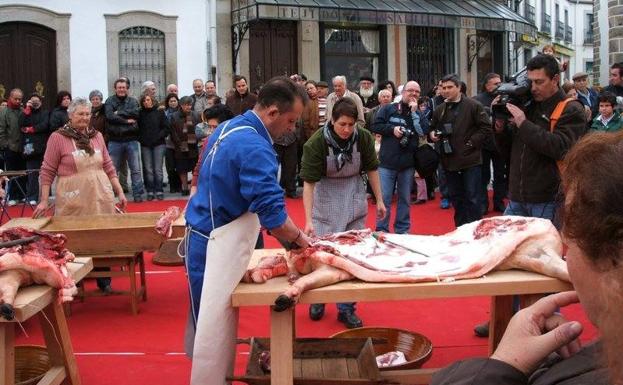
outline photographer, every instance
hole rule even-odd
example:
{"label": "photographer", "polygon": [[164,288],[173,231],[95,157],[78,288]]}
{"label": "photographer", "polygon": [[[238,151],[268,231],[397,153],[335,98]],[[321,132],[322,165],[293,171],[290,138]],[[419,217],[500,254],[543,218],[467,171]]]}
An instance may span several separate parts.
{"label": "photographer", "polygon": [[397,209],[394,225],[394,232],[400,234],[409,232],[410,226],[410,196],[415,169],[414,155],[417,150],[419,137],[425,135],[427,131],[426,119],[422,118],[417,103],[421,90],[419,84],[414,81],[408,81],[401,92],[402,98],[401,102],[389,104],[381,108],[376,114],[372,128],[373,133],[382,135],[379,157],[380,162],[379,171],[383,200],[388,212],[384,218],[377,219],[376,230],[389,232],[389,214],[394,188],[398,193]]}
{"label": "photographer", "polygon": [[558,204],[557,198],[559,189],[560,177],[557,161],[561,160],[574,143],[585,133],[586,119],[584,108],[578,100],[571,100],[566,104],[553,128],[550,127],[550,121],[557,120],[553,113],[556,108],[566,97],[560,86],[560,69],[555,58],[547,55],[538,55],[527,62],[527,75],[531,85],[532,101],[527,104],[524,111],[515,105],[507,102],[506,107],[511,116],[509,124],[497,118],[495,122],[496,139],[502,149],[510,149],[509,197],[510,201],[504,215],[518,215],[545,218],[553,221]]}
{"label": "photographer", "polygon": [[441,162],[446,173],[449,198],[455,211],[454,220],[456,227],[481,219],[481,182],[482,146],[486,136],[490,134],[490,119],[480,103],[461,94],[460,87],[461,82],[456,75],[447,75],[441,80],[442,94],[446,101],[436,108],[432,117],[430,137],[432,141],[436,143],[441,155]]}

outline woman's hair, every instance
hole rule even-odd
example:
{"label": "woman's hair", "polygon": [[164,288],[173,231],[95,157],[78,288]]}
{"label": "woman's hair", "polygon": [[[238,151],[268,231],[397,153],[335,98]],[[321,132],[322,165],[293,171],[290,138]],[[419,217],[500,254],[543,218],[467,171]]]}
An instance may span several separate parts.
{"label": "woman's hair", "polygon": [[342,98],[335,103],[333,107],[332,114],[332,119],[336,122],[341,116],[345,116],[352,117],[356,121],[358,117],[358,111],[357,106],[353,100],[349,98]]}
{"label": "woman's hair", "polygon": [[562,88],[565,94],[569,93],[572,89],[575,89],[575,86],[573,82],[565,81],[563,85],[562,84]]}
{"label": "woman's hair", "polygon": [[90,100],[94,97],[99,97],[103,102],[103,96],[102,92],[96,89],[96,90],[91,91],[89,94],[89,100]]}
{"label": "woman's hair", "polygon": [[169,102],[171,98],[175,98],[178,102],[179,105],[179,98],[177,94],[173,93],[170,93],[166,96],[165,101],[165,108],[168,108],[169,106]]}
{"label": "woman's hair", "polygon": [[86,99],[81,97],[76,97],[78,98],[72,99],[72,100],[68,107],[67,111],[70,115],[74,113],[77,108],[81,106],[87,107],[90,112],[92,105],[90,101]]}
{"label": "woman's hair", "polygon": [[391,85],[392,91],[392,98],[395,98],[398,94],[396,87],[393,81],[389,80],[386,80],[379,83],[378,88],[379,91],[386,88],[388,84]]}
{"label": "woman's hair", "polygon": [[208,108],[203,111],[203,117],[205,121],[212,119],[217,119],[221,123],[234,117],[233,113],[229,107],[223,104],[216,104]]}
{"label": "woman's hair", "polygon": [[145,93],[143,93],[140,98],[139,101],[141,109],[142,108],[144,108],[144,103],[146,99],[146,98],[150,98],[152,101],[152,107],[156,107],[158,104],[157,100],[152,96]]}
{"label": "woman's hair", "polygon": [[556,51],[556,50],[554,46],[552,45],[546,45],[543,47],[541,52],[543,52],[548,49],[552,51],[555,55]]}
{"label": "woman's hair", "polygon": [[63,100],[67,95],[71,101],[72,97],[72,96],[68,91],[62,90],[58,92],[56,98],[56,102],[55,106],[57,107],[61,106],[61,104]]}
{"label": "woman's hair", "polygon": [[566,201],[562,210],[563,218],[563,234],[574,241],[590,261],[598,267],[610,266],[615,267],[621,265],[623,254],[623,170],[623,132],[614,133],[596,132],[585,136],[573,146],[565,158],[565,165],[562,177],[562,185]]}

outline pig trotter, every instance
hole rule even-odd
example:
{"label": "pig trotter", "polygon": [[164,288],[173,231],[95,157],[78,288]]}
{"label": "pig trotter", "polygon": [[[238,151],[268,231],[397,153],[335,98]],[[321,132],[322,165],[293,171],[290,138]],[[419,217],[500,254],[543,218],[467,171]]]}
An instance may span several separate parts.
{"label": "pig trotter", "polygon": [[13,306],[7,303],[3,303],[5,304],[0,305],[0,315],[8,321],[14,320],[15,314]]}
{"label": "pig trotter", "polygon": [[293,299],[283,294],[282,294],[275,300],[275,304],[273,307],[274,311],[280,312],[284,311],[294,306],[295,302]]}

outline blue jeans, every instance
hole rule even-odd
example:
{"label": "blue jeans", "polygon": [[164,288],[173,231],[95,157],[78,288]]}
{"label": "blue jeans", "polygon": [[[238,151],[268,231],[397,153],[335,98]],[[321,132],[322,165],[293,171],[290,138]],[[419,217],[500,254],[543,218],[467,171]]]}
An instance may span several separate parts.
{"label": "blue jeans", "polygon": [[121,142],[113,141],[108,142],[108,149],[110,156],[117,171],[120,169],[124,154],[127,156],[128,166],[130,170],[132,187],[132,192],[134,197],[141,197],[144,192],[140,161],[140,152],[139,150],[140,146],[138,141]]}
{"label": "blue jeans", "polygon": [[455,211],[454,216],[455,227],[481,219],[482,215],[481,210],[481,166],[475,166],[458,171],[451,171],[445,170],[448,189],[449,199],[453,206]]}
{"label": "blue jeans", "polygon": [[446,173],[443,167],[440,162],[437,172],[438,174],[438,185],[440,193],[442,199],[448,199],[449,194],[447,184]]}
{"label": "blue jeans", "polygon": [[397,208],[394,224],[394,232],[400,234],[408,233],[410,226],[410,194],[413,183],[415,168],[408,168],[400,171],[379,167],[379,172],[383,201],[387,209],[387,215],[381,219],[377,219],[376,226],[377,231],[389,232],[389,226],[392,197],[395,188],[398,196]]}
{"label": "blue jeans", "polygon": [[557,229],[560,229],[560,224],[556,214],[559,206],[558,202],[554,201],[539,203],[528,203],[513,201],[511,200],[506,208],[504,215],[512,215],[534,217],[548,219],[552,222]]}
{"label": "blue jeans", "polygon": [[163,162],[166,146],[164,144],[153,147],[142,146],[141,149],[142,162],[145,176],[145,187],[148,193],[148,194],[163,193]]}

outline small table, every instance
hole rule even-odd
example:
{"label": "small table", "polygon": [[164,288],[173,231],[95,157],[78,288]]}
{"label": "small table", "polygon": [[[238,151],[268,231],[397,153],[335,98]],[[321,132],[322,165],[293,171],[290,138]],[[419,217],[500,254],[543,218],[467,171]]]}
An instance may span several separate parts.
{"label": "small table", "polygon": [[[541,298],[544,293],[552,293],[574,289],[570,283],[536,273],[516,270],[492,272],[481,278],[443,282],[417,283],[412,284],[398,283],[369,283],[356,280],[342,282],[306,292],[300,297],[299,304],[369,301],[385,301],[478,296],[491,296],[489,350],[491,354],[499,342],[512,315],[512,295],[520,295],[523,305],[528,305]],[[271,323],[271,385],[291,385],[293,381],[293,341],[296,335],[294,308],[281,312],[270,311]],[[278,277],[261,284],[240,283],[234,291],[231,298],[233,307],[266,305],[272,306],[275,300],[289,285],[286,277]],[[419,369],[415,370],[387,371],[381,374],[389,380],[403,384],[428,383],[432,375],[437,369]],[[284,250],[256,250],[249,265],[254,267],[262,255],[273,255]]]}
{"label": "small table", "polygon": [[[23,322],[33,316],[38,315],[43,332],[50,361],[51,367],[44,377],[39,381],[37,385],[59,384],[63,382],[74,385],[81,385],[78,368],[75,359],[65,316],[62,305],[58,302],[58,290],[45,285],[37,285],[20,288],[14,302],[15,320],[9,322],[0,317],[0,385],[15,385],[15,358],[14,351],[16,322]],[[82,279],[93,267],[92,260],[88,258],[77,258],[72,262],[67,264],[68,270],[75,281]]]}

